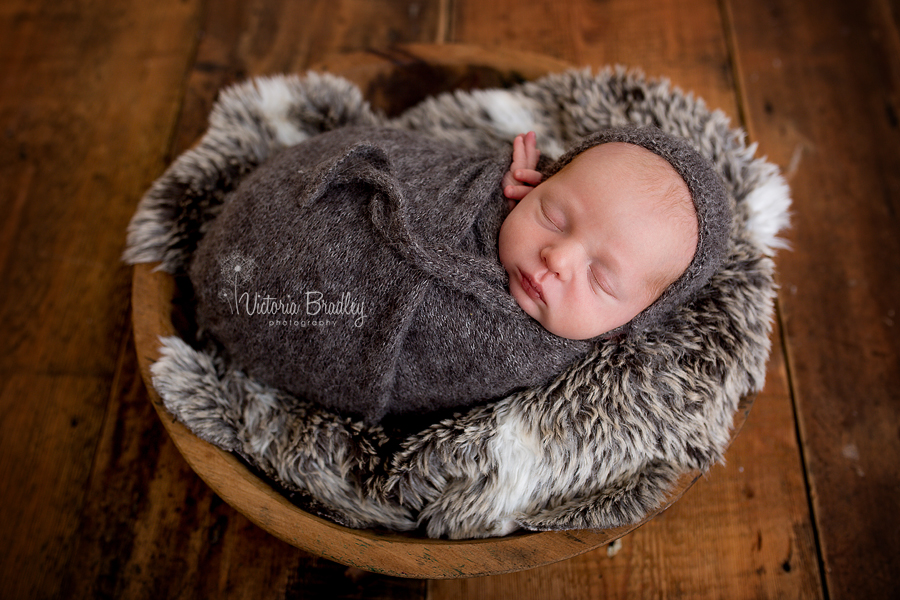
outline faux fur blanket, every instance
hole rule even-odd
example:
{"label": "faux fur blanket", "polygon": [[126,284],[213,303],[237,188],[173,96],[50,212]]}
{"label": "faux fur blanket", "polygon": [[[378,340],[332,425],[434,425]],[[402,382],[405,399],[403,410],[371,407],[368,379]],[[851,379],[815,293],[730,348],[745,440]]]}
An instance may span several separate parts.
{"label": "faux fur blanket", "polygon": [[659,505],[680,473],[695,469],[704,471],[722,458],[739,398],[763,387],[774,301],[772,254],[781,244],[776,234],[787,225],[788,189],[774,166],[755,157],[742,132],[730,128],[726,117],[662,81],[652,81],[635,72],[572,70],[508,89],[449,94],[429,99],[390,122],[370,109],[355,86],[339,78],[311,73],[303,77],[260,78],[225,90],[213,110],[208,131],[197,147],[180,156],[144,196],[129,229],[126,261],[160,263],[159,268],[179,275],[227,194],[254,168],[274,153],[324,131],[352,125],[387,125],[421,132],[472,149],[505,148],[516,133],[535,129],[544,153],[554,157],[577,138],[613,125],[653,125],[689,139],[719,170],[735,203],[731,249],[722,269],[693,303],[679,309],[673,321],[630,338],[609,340],[548,384],[511,394],[499,401],[431,422],[397,428],[369,427],[259,383],[226,363],[215,348],[195,347],[176,337],[161,340],[162,358],[152,367],[154,385],[170,411],[198,436],[242,456],[307,507],[346,525],[420,531],[431,537],[468,538],[501,535],[517,530],[608,528],[634,523]]}
{"label": "faux fur blanket", "polygon": [[409,131],[368,127],[341,127],[286,149],[254,170],[230,197],[194,253],[189,272],[197,300],[197,323],[223,345],[234,367],[263,383],[374,425],[388,414],[422,413],[471,406],[508,395],[518,389],[543,385],[589,351],[591,342],[566,340],[548,332],[520,308],[507,290],[507,277],[498,257],[498,230],[508,210],[500,182],[510,163],[509,151],[463,152],[449,143]]}

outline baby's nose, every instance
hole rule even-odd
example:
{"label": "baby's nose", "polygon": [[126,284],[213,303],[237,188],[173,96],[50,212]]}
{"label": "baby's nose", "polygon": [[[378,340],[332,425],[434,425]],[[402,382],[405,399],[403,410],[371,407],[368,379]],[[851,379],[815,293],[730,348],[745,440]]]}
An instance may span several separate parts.
{"label": "baby's nose", "polygon": [[571,275],[574,263],[577,261],[577,250],[571,243],[559,243],[554,245],[545,247],[540,254],[549,271],[556,275],[559,279],[568,279]]}

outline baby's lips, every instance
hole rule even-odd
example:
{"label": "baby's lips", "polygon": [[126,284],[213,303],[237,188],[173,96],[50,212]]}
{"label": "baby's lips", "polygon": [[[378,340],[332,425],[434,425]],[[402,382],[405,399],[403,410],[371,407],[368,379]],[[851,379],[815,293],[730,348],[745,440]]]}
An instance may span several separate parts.
{"label": "baby's lips", "polygon": [[527,295],[533,299],[543,302],[543,292],[541,286],[529,275],[523,272],[521,274],[521,284]]}

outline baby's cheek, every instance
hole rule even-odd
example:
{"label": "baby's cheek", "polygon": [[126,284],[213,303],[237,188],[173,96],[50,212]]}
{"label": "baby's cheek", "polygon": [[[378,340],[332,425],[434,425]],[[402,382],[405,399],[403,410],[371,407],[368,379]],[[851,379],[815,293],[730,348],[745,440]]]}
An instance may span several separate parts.
{"label": "baby's cheek", "polygon": [[511,273],[517,250],[520,234],[517,230],[515,220],[507,217],[500,229],[498,244],[499,257],[501,263],[507,271]]}

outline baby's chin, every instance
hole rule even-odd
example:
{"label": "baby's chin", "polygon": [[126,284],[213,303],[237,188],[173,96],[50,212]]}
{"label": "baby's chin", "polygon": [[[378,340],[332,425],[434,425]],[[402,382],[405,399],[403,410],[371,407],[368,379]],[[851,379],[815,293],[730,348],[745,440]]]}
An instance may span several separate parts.
{"label": "baby's chin", "polygon": [[525,304],[514,293],[513,296],[519,306],[522,310],[536,321],[548,332],[561,338],[576,341],[586,340],[598,337],[608,332],[604,331],[596,332],[592,329],[577,326],[570,323],[554,323],[547,320],[545,316],[537,310],[532,300],[522,293],[525,298]]}
{"label": "baby's chin", "polygon": [[511,283],[510,288],[510,293],[518,305],[524,312],[537,321],[546,329],[546,326],[541,321],[541,316],[534,301],[529,297],[521,287]]}
{"label": "baby's chin", "polygon": [[608,323],[603,324],[566,321],[560,322],[551,320],[546,318],[535,318],[544,328],[544,329],[557,336],[566,339],[576,341],[583,341],[599,338],[623,325],[619,324],[610,327]]}

